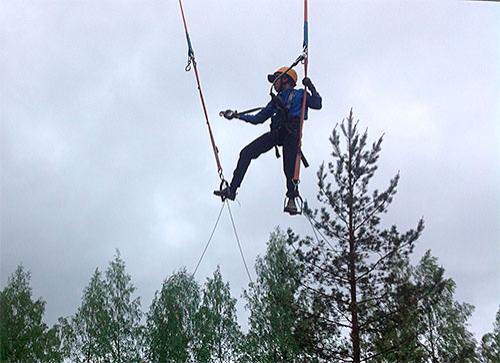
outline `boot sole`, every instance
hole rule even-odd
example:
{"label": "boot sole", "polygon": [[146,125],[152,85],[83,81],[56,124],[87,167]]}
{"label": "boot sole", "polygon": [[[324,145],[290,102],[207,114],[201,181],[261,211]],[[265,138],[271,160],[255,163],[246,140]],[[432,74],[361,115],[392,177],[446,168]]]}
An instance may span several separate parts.
{"label": "boot sole", "polygon": [[301,213],[297,210],[286,209],[285,207],[284,212],[289,214],[293,216],[293,215],[297,215]]}

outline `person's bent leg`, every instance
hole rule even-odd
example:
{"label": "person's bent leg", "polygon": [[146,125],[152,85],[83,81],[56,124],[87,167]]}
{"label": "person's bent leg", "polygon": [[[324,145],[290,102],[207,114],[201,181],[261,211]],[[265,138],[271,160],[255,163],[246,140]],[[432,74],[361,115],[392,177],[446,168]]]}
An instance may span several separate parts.
{"label": "person's bent leg", "polygon": [[234,171],[232,180],[230,186],[231,189],[234,193],[240,186],[248,168],[252,160],[258,158],[262,154],[270,150],[276,143],[276,135],[272,132],[267,132],[259,137],[243,148],[240,154],[236,169]]}

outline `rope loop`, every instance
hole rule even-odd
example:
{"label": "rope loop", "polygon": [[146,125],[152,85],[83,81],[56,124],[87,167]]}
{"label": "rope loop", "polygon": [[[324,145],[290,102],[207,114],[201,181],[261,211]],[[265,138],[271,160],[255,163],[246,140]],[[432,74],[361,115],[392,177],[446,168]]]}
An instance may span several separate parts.
{"label": "rope loop", "polygon": [[221,180],[219,187],[220,192],[221,191],[225,188],[229,187],[229,183],[225,179],[221,171],[219,174],[219,176]]}
{"label": "rope loop", "polygon": [[305,63],[308,57],[308,51],[307,47],[304,47],[303,53],[302,53],[300,57],[301,59],[300,63],[302,64],[306,64]]}
{"label": "rope loop", "polygon": [[195,60],[193,56],[189,56],[188,58],[188,62],[185,68],[186,73],[187,72],[191,71],[193,65],[195,65]]}
{"label": "rope loop", "polygon": [[223,194],[222,196],[222,191],[230,186],[228,182],[225,179],[223,175],[221,170],[219,170],[219,176],[221,180],[219,187],[219,190],[221,193],[220,197],[222,202],[226,202],[226,198]]}

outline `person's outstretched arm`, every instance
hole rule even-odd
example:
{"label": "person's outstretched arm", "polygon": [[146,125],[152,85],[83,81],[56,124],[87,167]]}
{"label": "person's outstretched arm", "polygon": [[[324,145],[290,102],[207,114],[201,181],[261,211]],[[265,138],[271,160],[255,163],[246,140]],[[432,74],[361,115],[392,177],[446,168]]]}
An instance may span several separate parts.
{"label": "person's outstretched arm", "polygon": [[257,114],[253,115],[250,114],[240,115],[236,117],[246,122],[253,124],[260,124],[264,122],[272,116],[275,112],[275,107],[272,101],[271,101],[260,111]]}

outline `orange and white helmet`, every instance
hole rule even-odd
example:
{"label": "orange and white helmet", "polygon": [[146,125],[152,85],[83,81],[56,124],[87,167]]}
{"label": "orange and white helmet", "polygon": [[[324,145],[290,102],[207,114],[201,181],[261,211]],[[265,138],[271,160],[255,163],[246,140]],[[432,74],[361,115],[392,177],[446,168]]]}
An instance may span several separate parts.
{"label": "orange and white helmet", "polygon": [[289,69],[289,67],[285,66],[281,67],[274,72],[273,74],[269,74],[267,78],[270,83],[274,83],[277,77],[284,73],[292,81],[295,86],[296,84],[298,79],[298,75],[294,69]]}

